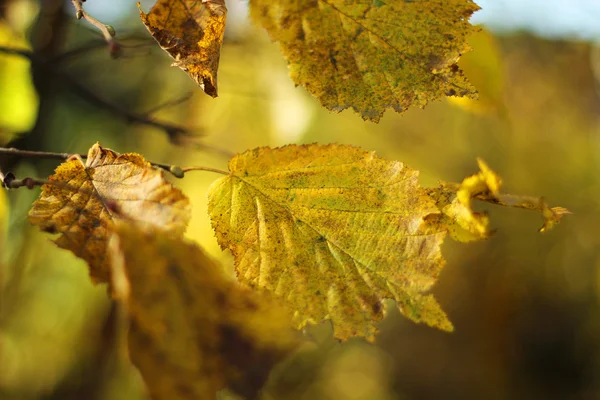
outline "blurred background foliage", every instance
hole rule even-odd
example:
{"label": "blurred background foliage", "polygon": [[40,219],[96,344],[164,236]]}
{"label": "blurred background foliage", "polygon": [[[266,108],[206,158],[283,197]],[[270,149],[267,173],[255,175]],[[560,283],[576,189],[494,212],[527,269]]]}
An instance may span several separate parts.
{"label": "blurred background foliage", "polygon": [[[449,99],[398,115],[389,111],[378,125],[364,122],[350,111],[337,115],[324,111],[302,88],[294,88],[276,45],[246,20],[244,2],[229,1],[230,17],[219,73],[220,98],[207,98],[181,70],[169,67],[171,62],[144,30],[132,0],[125,8],[121,0],[88,0],[89,11],[114,26],[123,45],[121,56],[113,60],[100,36],[76,18],[68,0],[0,0],[0,45],[33,49],[53,64],[43,64],[0,53],[0,139],[6,147],[75,153],[84,152],[96,141],[119,152],[135,151],[156,162],[225,168],[228,155],[254,147],[289,143],[336,142],[357,145],[420,170],[423,185],[435,185],[437,180],[458,181],[476,170],[475,157],[483,157],[504,179],[506,193],[544,195],[550,205],[561,205],[575,212],[550,233],[536,233],[542,218],[534,213],[485,205],[498,232],[487,241],[468,244],[444,243],[448,263],[433,291],[457,328],[452,335],[409,322],[391,306],[374,346],[355,339],[343,344],[331,340],[331,327],[325,324],[305,330],[310,342],[273,372],[263,399],[358,399],[485,398],[600,399],[600,47],[592,41],[555,35],[549,40],[503,26],[498,35],[485,30],[471,40],[476,51],[465,56],[460,64],[481,92],[480,103]],[[121,339],[115,329],[115,310],[106,297],[106,288],[91,285],[84,262],[51,244],[49,236],[30,228],[25,215],[38,191],[0,192],[0,399],[147,399],[141,380],[117,347]],[[206,215],[206,189],[216,176],[199,172],[176,182],[190,197],[195,209],[188,233],[232,272],[232,258],[219,250]],[[185,139],[185,146],[171,143],[164,131],[129,121],[82,96],[67,80],[74,80],[117,109],[143,115],[153,109],[152,118],[185,126],[202,137]],[[2,158],[1,169],[21,176],[48,177],[57,162]],[[169,107],[155,107],[187,95],[189,99]],[[141,4],[148,11],[150,1]]]}

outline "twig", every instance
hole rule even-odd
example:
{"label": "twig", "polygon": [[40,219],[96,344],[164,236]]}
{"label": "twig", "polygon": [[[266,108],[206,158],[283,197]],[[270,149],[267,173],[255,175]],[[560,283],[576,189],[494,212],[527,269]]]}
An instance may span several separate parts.
{"label": "twig", "polygon": [[[4,148],[0,147],[0,155],[11,155],[23,158],[56,159],[63,160],[67,160],[72,157],[78,157],[82,159],[87,159],[87,155],[85,154],[62,153],[58,152],[34,151],[17,149],[15,148]],[[170,169],[174,166],[171,165],[151,162],[149,163],[155,167],[160,168],[170,173]]]}
{"label": "twig", "polygon": [[161,110],[171,107],[179,105],[191,99],[193,95],[193,92],[189,92],[177,98],[166,101],[148,110],[146,110],[145,115],[151,115]]}
{"label": "twig", "polygon": [[[15,148],[4,148],[0,147],[0,155],[10,155],[23,158],[54,159],[67,160],[73,157],[77,157],[83,159],[87,159],[87,155],[83,154],[76,154],[55,152],[23,150]],[[176,165],[150,162],[152,166],[162,169],[167,172],[178,178],[183,178],[186,172],[193,171],[204,171],[213,172],[229,176],[229,172],[213,168],[200,166],[184,167],[183,168]],[[13,174],[9,172],[6,176],[13,175],[8,179],[11,183],[7,186],[5,181],[5,176],[0,171],[0,181],[5,188],[16,188],[25,186],[29,188],[47,183],[46,181],[41,181],[30,178],[25,178],[17,182]]]}
{"label": "twig", "polygon": [[[63,63],[68,60],[78,56],[82,56],[93,51],[106,46],[106,42],[102,39],[93,39],[82,45],[60,53],[50,60],[51,63],[56,64]],[[154,46],[156,42],[151,38],[141,37],[133,34],[126,37],[121,37],[119,43],[120,49],[136,49]],[[129,44],[125,42],[136,42]]]}
{"label": "twig", "polygon": [[2,187],[9,189],[16,189],[22,187],[27,187],[28,189],[32,189],[37,186],[41,186],[47,183],[47,181],[37,179],[29,177],[26,177],[22,179],[17,179],[15,175],[11,171],[5,175],[0,171],[0,179]]}
{"label": "twig", "polygon": [[[168,136],[172,143],[186,142],[193,138],[199,137],[183,126],[155,120],[154,118],[141,114],[133,113],[122,107],[105,100],[96,93],[82,84],[76,81],[69,75],[55,68],[53,64],[48,62],[35,53],[28,50],[0,46],[0,53],[19,56],[29,59],[33,63],[40,65],[49,70],[58,78],[68,86],[80,97],[89,103],[114,115],[124,120],[129,123],[134,123],[149,126],[164,131]],[[200,145],[202,147],[223,154],[228,154],[227,151]]]}
{"label": "twig", "polygon": [[114,37],[116,33],[113,27],[109,25],[103,23],[88,14],[83,8],[83,4],[82,3],[86,0],[71,0],[76,10],[76,19],[83,19],[100,30],[104,38],[109,45],[114,41]]}

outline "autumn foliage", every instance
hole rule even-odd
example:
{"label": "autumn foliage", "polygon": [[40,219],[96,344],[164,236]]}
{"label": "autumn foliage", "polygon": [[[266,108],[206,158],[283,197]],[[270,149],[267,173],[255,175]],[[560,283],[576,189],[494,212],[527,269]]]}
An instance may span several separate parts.
{"label": "autumn foliage", "polygon": [[[55,236],[54,242],[87,262],[92,281],[106,285],[108,294],[125,309],[129,355],[154,399],[214,398],[216,391],[227,387],[244,397],[256,397],[274,365],[298,348],[303,336],[297,332],[309,324],[331,321],[334,337],[342,341],[356,336],[375,342],[378,322],[385,317],[387,299],[392,299],[406,318],[447,332],[455,329],[441,306],[429,292],[446,262],[441,247],[447,237],[464,243],[491,237],[488,215],[472,209],[474,200],[540,211],[545,232],[569,212],[561,207],[550,208],[542,198],[502,194],[500,177],[482,160],[478,160],[479,171],[458,183],[442,182],[432,187],[421,187],[417,172],[400,161],[386,160],[369,151],[349,145],[289,145],[277,148],[257,147],[230,158],[228,171],[153,164],[136,153],[120,154],[95,143],[86,156],[70,156],[43,184],[39,198],[29,210],[30,223]],[[470,0],[398,1],[350,1],[328,0],[276,1],[250,0],[250,15],[279,44],[294,83],[305,87],[326,109],[337,112],[351,107],[364,119],[377,122],[388,108],[401,112],[445,96],[476,98],[477,94],[456,64],[460,56],[470,49],[465,39],[476,30],[467,20],[479,7]],[[189,74],[208,95],[217,97],[217,73],[227,13],[224,1],[158,0],[148,13],[140,11],[144,25],[177,66]],[[232,278],[197,245],[183,238],[191,214],[190,200],[169,179],[199,171],[220,173],[208,192],[208,212],[219,246],[233,255],[236,279]],[[5,187],[18,187],[15,180],[4,175]],[[36,185],[33,180],[19,186]]]}

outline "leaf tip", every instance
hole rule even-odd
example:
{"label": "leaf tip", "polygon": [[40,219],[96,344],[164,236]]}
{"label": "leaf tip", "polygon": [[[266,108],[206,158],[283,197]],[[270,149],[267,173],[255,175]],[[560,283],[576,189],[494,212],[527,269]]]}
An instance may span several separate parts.
{"label": "leaf tip", "polygon": [[539,232],[543,233],[548,231],[554,227],[554,225],[558,224],[561,220],[563,216],[569,214],[574,214],[567,209],[563,207],[548,207],[544,200],[541,198],[542,214],[545,221],[543,225],[539,230]]}

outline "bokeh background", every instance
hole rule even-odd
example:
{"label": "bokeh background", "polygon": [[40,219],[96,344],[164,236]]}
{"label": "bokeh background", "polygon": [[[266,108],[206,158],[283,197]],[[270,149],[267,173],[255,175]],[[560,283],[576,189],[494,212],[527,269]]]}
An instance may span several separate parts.
{"label": "bokeh background", "polygon": [[[475,51],[462,58],[461,65],[482,94],[479,102],[446,99],[399,115],[389,111],[378,125],[364,122],[353,112],[328,113],[302,88],[294,88],[276,44],[246,19],[246,2],[230,0],[229,24],[221,58],[218,99],[208,98],[163,54],[143,29],[133,0],[90,0],[85,4],[90,13],[115,27],[124,51],[113,60],[102,38],[82,21],[76,21],[69,0],[0,0],[0,46],[31,48],[53,62],[51,67],[0,53],[0,140],[6,147],[75,153],[84,152],[96,141],[119,152],[136,151],[157,162],[225,168],[228,155],[258,146],[292,143],[335,142],[358,145],[421,171],[421,184],[435,186],[437,179],[455,182],[476,171],[475,157],[482,157],[504,178],[506,193],[544,195],[550,206],[564,206],[574,212],[548,234],[537,233],[542,218],[534,212],[479,205],[489,211],[496,234],[488,241],[466,244],[447,241],[443,249],[448,261],[433,291],[457,328],[452,335],[414,324],[401,316],[391,303],[375,345],[354,339],[341,344],[332,339],[328,323],[306,330],[307,346],[275,369],[263,394],[263,399],[600,399],[600,45],[600,4],[595,1],[480,0],[483,9],[472,18],[486,28],[471,39]],[[148,399],[139,376],[115,348],[114,311],[104,288],[91,285],[83,262],[52,244],[48,236],[30,228],[25,215],[39,191],[0,191],[0,399],[124,399]],[[201,244],[231,272],[232,258],[218,248],[206,215],[206,190],[216,176],[200,171],[176,182],[190,197],[195,208],[187,236]],[[123,115],[97,106],[72,88],[74,80],[117,109],[184,126],[199,137],[185,137],[185,147],[171,143],[164,131],[128,121]],[[0,158],[2,169],[23,176],[47,177],[57,164],[54,160]],[[142,8],[148,10],[152,1],[143,1]]]}

